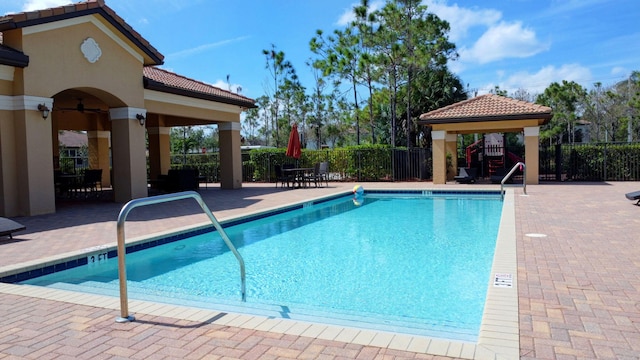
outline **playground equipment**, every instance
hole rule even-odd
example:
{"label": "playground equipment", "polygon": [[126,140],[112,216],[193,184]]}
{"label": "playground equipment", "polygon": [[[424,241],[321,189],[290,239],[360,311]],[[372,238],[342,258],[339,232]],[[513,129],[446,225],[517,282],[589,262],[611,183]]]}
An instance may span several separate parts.
{"label": "playground equipment", "polygon": [[465,148],[465,157],[466,167],[478,169],[477,171],[478,177],[484,178],[489,177],[494,182],[499,183],[512,166],[520,162],[524,163],[524,159],[512,152],[507,150],[504,144],[504,134],[488,134]]}

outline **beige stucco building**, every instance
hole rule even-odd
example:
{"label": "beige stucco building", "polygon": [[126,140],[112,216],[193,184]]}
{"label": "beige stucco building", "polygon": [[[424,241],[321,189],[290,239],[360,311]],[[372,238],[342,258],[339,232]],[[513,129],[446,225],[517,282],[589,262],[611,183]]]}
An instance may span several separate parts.
{"label": "beige stucco building", "polygon": [[38,11],[7,15],[0,18],[0,216],[30,216],[55,212],[54,170],[58,167],[58,130],[80,130],[88,132],[90,167],[103,170],[103,185],[113,187],[115,202],[122,202],[147,196],[147,142],[151,178],[167,173],[170,163],[169,133],[172,126],[217,124],[220,138],[221,187],[225,189],[241,188],[240,115],[244,109],[256,106],[254,100],[158,68],[163,62],[163,56],[101,0],[94,0]]}

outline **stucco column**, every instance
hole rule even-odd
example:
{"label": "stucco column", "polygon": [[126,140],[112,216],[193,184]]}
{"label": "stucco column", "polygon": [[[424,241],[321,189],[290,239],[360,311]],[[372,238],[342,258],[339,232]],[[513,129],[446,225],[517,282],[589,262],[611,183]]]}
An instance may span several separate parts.
{"label": "stucco column", "polygon": [[219,134],[220,160],[220,176],[222,189],[238,189],[242,187],[242,169],[241,146],[241,137],[240,132],[241,126],[239,122],[226,122],[218,124]]}
{"label": "stucco column", "polygon": [[441,130],[431,131],[432,141],[432,151],[433,173],[433,184],[446,184],[446,136],[447,132]]}
{"label": "stucco column", "polygon": [[167,174],[170,167],[170,127],[149,127],[147,128],[149,147],[149,155],[150,179],[157,179],[159,174]]}
{"label": "stucco column", "polygon": [[110,132],[106,131],[87,131],[88,139],[89,163],[90,169],[102,169],[102,176],[101,183],[103,187],[111,187],[109,145],[109,138]]}
{"label": "stucco column", "polygon": [[525,152],[526,176],[526,180],[527,184],[539,184],[539,133],[540,127],[536,126],[534,127],[524,127]]}
{"label": "stucco column", "polygon": [[13,190],[17,195],[16,199],[18,206],[12,210],[7,209],[6,216],[31,216],[55,212],[55,189],[54,185],[52,131],[51,115],[43,119],[42,113],[37,108],[39,104],[45,104],[50,110],[53,106],[53,100],[49,98],[44,98],[29,96],[16,96],[14,100],[15,111],[13,119],[14,123],[15,167],[15,172],[7,174],[3,173],[2,177],[13,177],[17,180],[15,184],[17,188]]}
{"label": "stucco column", "polygon": [[128,108],[116,108],[110,109],[110,115],[112,123],[112,150],[113,172],[113,182],[114,200],[117,202],[126,202],[133,199],[148,196],[147,183],[145,127],[141,125],[136,118],[136,114],[141,114],[146,116],[146,110],[137,108]]}
{"label": "stucco column", "polygon": [[[445,138],[445,142],[446,152],[447,153],[451,154],[452,162],[452,173],[447,173],[447,180],[453,180],[455,175],[457,174],[457,134],[453,133],[447,133]],[[446,161],[446,156],[445,159]]]}

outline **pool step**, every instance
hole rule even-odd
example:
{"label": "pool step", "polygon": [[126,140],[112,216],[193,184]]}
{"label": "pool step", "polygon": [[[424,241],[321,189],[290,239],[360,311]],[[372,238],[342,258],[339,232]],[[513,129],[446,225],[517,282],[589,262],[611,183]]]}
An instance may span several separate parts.
{"label": "pool step", "polygon": [[[477,333],[471,328],[462,328],[451,323],[441,322],[430,322],[409,317],[400,317],[382,316],[374,314],[364,314],[341,310],[334,310],[330,312],[309,306],[292,305],[286,306],[262,302],[257,302],[250,298],[245,303],[236,300],[217,298],[205,298],[185,295],[177,296],[178,292],[170,287],[162,289],[145,287],[135,283],[135,286],[128,285],[128,298],[214,310],[224,312],[239,313],[276,318],[284,318],[300,321],[313,322],[383,331],[435,337],[474,342],[477,338]],[[119,297],[119,286],[117,281],[106,283],[95,281],[85,281],[80,284],[58,283],[49,285],[49,287],[72,291]]]}

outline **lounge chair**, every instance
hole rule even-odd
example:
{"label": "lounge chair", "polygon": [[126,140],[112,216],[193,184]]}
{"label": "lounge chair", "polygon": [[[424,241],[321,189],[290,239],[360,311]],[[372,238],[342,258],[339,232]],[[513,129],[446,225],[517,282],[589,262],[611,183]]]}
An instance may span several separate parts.
{"label": "lounge chair", "polygon": [[454,177],[454,180],[459,183],[475,183],[476,181],[477,169],[473,168],[465,168],[461,167],[460,169],[459,167],[459,175]]}
{"label": "lounge chair", "polygon": [[635,205],[636,205],[640,206],[640,191],[634,191],[636,192],[632,192],[625,194],[626,198],[633,201],[637,201]]}
{"label": "lounge chair", "polygon": [[0,217],[0,236],[6,236],[8,235],[12,240],[12,233],[19,231],[25,230],[26,228],[25,226],[19,223],[9,219],[2,217]]}

